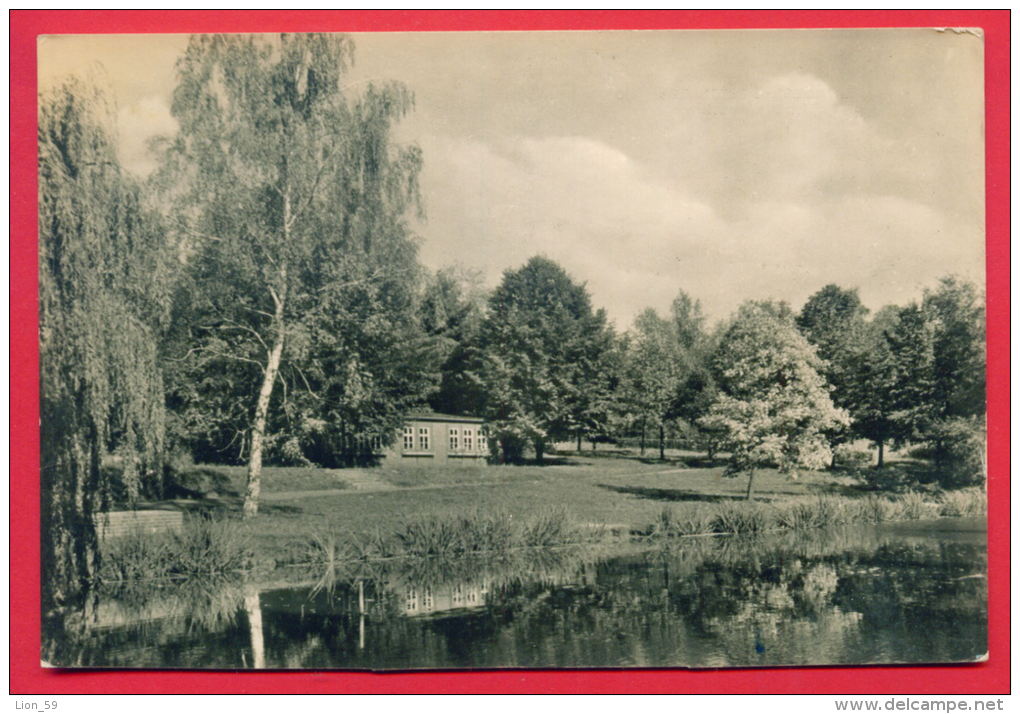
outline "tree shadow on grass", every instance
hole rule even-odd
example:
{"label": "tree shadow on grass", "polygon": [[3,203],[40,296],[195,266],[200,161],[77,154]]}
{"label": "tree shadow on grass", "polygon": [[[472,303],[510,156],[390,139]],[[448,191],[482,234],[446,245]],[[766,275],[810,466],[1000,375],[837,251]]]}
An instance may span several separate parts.
{"label": "tree shadow on grass", "polygon": [[678,460],[689,468],[706,469],[724,467],[727,465],[728,461],[722,458],[708,458],[707,456],[700,457],[686,457]]}
{"label": "tree shadow on grass", "polygon": [[644,455],[628,449],[606,449],[598,452],[585,452],[581,453],[573,452],[575,455],[587,458],[592,457],[612,458],[623,461],[630,461],[650,465],[656,465],[673,466],[682,468],[703,469],[722,467],[727,464],[727,460],[719,456],[710,459],[706,456],[667,454],[663,460],[659,458],[657,449],[649,449]]}
{"label": "tree shadow on grass", "polygon": [[[635,496],[646,499],[675,502],[679,501],[716,503],[746,500],[744,494],[709,494],[679,489],[670,489],[614,485],[606,484],[598,484],[598,486],[615,492]],[[754,495],[753,500],[760,502],[768,502],[775,499]]]}
{"label": "tree shadow on grass", "polygon": [[539,467],[562,466],[583,466],[584,464],[571,457],[577,455],[565,454],[561,455],[557,454],[545,454],[541,462],[534,458],[521,458],[516,460],[503,462],[497,457],[489,462],[497,465]]}
{"label": "tree shadow on grass", "polygon": [[832,482],[825,482],[821,483],[813,483],[805,484],[805,488],[808,493],[812,495],[835,495],[851,497],[864,495],[869,492],[866,488],[858,484],[852,484],[854,485]]}
{"label": "tree shadow on grass", "polygon": [[219,495],[229,497],[235,497],[240,495],[239,490],[227,475],[213,468],[202,466],[197,466],[169,473],[167,477],[167,482],[164,487],[165,497],[171,499],[201,499],[210,495]]}
{"label": "tree shadow on grass", "polygon": [[[239,497],[216,497],[218,498],[182,499],[175,499],[139,504],[138,508],[149,510],[175,510],[190,514],[214,516],[223,516],[240,513],[243,505],[243,499]],[[305,511],[298,506],[268,502],[261,502],[258,509],[261,514],[288,515],[296,515],[301,514]]]}

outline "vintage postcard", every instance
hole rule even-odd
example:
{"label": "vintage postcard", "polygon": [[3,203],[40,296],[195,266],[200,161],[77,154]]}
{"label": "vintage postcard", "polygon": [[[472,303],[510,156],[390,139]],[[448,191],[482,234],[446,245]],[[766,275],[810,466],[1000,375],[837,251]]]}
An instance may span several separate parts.
{"label": "vintage postcard", "polygon": [[877,29],[144,35],[46,35],[38,38],[39,293],[41,406],[43,621],[41,661],[57,668],[310,669],[692,668],[978,662],[988,653],[986,518],[984,44],[981,30]]}

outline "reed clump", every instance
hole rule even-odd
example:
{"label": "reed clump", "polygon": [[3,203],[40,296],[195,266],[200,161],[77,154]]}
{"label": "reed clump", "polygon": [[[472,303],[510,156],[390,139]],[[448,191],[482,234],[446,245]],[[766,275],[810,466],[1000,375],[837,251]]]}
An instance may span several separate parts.
{"label": "reed clump", "polygon": [[590,542],[601,537],[599,531],[578,527],[564,509],[549,509],[525,518],[517,518],[505,511],[485,512],[479,511],[457,516],[431,516],[409,519],[399,525],[393,532],[343,533],[332,531],[315,532],[307,539],[306,562],[330,565],[342,562],[410,557],[415,558],[465,556],[483,553],[495,553],[523,548],[539,548]]}
{"label": "reed clump", "polygon": [[226,519],[196,518],[186,520],[181,531],[161,534],[132,533],[105,541],[101,549],[100,581],[113,582],[218,575],[252,569],[254,559],[254,551],[249,533],[239,522]]}
{"label": "reed clump", "polygon": [[963,517],[984,515],[987,511],[987,495],[982,488],[966,488],[952,491],[945,491],[940,495],[938,505],[940,515],[948,517]]}

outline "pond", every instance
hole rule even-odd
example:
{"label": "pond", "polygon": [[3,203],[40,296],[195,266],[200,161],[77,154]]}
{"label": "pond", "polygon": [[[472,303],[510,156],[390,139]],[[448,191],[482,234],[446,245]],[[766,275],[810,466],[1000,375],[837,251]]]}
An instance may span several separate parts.
{"label": "pond", "polygon": [[280,571],[260,582],[198,582],[128,589],[102,595],[85,611],[45,619],[43,660],[63,667],[405,669],[544,667],[706,667],[975,661],[987,651],[986,539],[983,519],[942,519],[934,521],[792,533],[749,540],[725,537],[677,539],[666,544],[518,552],[483,561],[395,561],[330,572]]}

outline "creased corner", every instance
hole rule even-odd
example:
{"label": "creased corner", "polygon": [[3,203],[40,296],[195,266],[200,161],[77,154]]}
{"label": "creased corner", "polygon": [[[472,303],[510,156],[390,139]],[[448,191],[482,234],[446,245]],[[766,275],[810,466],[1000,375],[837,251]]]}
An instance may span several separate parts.
{"label": "creased corner", "polygon": [[972,35],[977,38],[983,40],[984,36],[983,29],[975,27],[938,27],[934,30],[941,33],[950,32],[957,34],[967,34]]}

